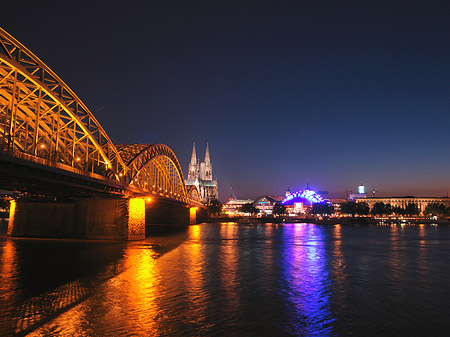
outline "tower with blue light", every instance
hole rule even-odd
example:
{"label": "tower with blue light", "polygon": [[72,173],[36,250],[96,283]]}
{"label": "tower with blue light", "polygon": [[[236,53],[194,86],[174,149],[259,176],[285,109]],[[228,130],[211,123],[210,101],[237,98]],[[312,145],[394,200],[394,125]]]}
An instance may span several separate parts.
{"label": "tower with blue light", "polygon": [[354,193],[350,194],[348,199],[351,201],[355,201],[358,199],[362,199],[367,198],[367,194],[365,192],[365,187],[362,182],[361,182],[359,186],[358,187],[358,193]]}

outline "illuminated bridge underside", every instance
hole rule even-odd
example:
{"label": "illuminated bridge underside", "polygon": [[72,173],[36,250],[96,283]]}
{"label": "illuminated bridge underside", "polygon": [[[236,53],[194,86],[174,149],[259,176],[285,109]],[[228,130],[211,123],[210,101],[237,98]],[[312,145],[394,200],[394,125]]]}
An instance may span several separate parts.
{"label": "illuminated bridge underside", "polygon": [[14,158],[62,170],[71,174],[99,181],[104,180],[106,184],[115,186],[116,190],[131,191],[135,194],[144,194],[149,193],[189,203],[198,203],[197,194],[188,195],[180,165],[174,153],[167,146],[159,144],[152,145],[144,144],[120,145],[116,147],[90,111],[68,86],[49,68],[25,47],[6,32],[0,28],[0,154],[4,157]]}

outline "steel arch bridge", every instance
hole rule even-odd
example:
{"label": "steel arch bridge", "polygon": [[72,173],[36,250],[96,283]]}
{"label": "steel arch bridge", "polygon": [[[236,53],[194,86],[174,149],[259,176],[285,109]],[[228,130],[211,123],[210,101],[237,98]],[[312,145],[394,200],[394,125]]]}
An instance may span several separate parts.
{"label": "steel arch bridge", "polygon": [[179,162],[172,150],[167,145],[157,144],[114,145],[104,130],[88,108],[56,74],[28,49],[0,27],[0,153],[7,156],[61,169],[71,173],[115,184],[125,191],[131,191],[135,194],[154,194],[190,204],[199,204],[198,194],[187,191]]}

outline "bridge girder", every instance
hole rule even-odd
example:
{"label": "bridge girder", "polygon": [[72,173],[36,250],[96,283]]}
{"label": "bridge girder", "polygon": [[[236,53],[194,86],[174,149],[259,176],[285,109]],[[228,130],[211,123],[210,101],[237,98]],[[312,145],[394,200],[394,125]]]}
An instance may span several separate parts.
{"label": "bridge girder", "polygon": [[128,165],[129,172],[130,184],[149,191],[150,193],[189,203],[197,203],[200,199],[193,199],[187,193],[182,170],[177,158],[173,151],[167,146],[163,144],[129,144],[125,145],[116,145],[121,156]]}
{"label": "bridge girder", "polygon": [[187,189],[187,196],[190,200],[194,200],[198,203],[201,203],[200,199],[201,200],[199,191],[197,187],[198,186],[192,185],[188,188]]}
{"label": "bridge girder", "polygon": [[[108,180],[117,186],[132,187],[133,193],[148,192],[191,204],[200,204],[199,193],[187,192],[180,164],[172,150],[164,144],[135,144],[116,147],[90,111],[69,87],[43,62],[17,40],[0,28],[0,153],[21,159],[66,170],[72,173]],[[134,156],[129,158],[131,152]]]}
{"label": "bridge girder", "polygon": [[113,180],[126,182],[128,168],[118,154],[117,150],[101,126],[90,111],[68,86],[47,66],[24,46],[6,32],[0,28],[0,151],[11,155],[30,160],[42,159],[63,164],[78,171],[95,173]]}

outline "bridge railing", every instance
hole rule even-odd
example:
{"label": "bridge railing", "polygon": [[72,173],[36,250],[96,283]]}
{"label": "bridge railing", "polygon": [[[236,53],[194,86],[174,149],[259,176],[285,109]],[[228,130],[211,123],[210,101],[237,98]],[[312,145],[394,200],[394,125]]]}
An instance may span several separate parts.
{"label": "bridge railing", "polygon": [[21,152],[16,149],[10,149],[7,151],[2,151],[3,153],[16,158],[29,161],[46,166],[56,168],[74,173],[80,175],[84,176],[88,176],[92,178],[110,182],[115,184],[119,184],[117,180],[98,174],[91,172],[79,169],[65,164],[40,157],[35,156],[22,152]]}
{"label": "bridge railing", "polygon": [[[125,184],[118,181],[114,179],[98,174],[91,172],[87,172],[62,163],[57,162],[18,151],[17,149],[10,149],[7,151],[0,151],[0,153],[16,158],[23,160],[28,161],[45,166],[59,169],[70,172],[82,176],[88,176],[95,179],[103,181],[108,182],[114,185],[119,185],[126,189],[131,185]],[[184,202],[191,205],[199,206],[203,205],[200,202],[194,199],[189,196],[181,196],[174,198],[170,193],[166,193],[155,190],[140,188],[142,193],[145,194],[147,193],[152,195],[159,196]]]}

